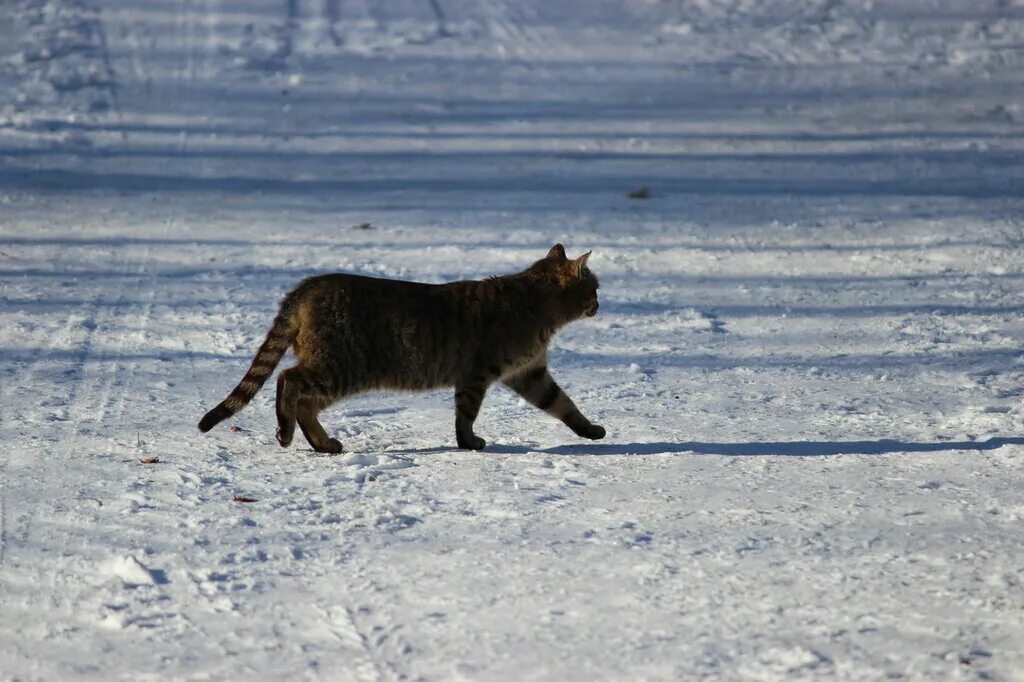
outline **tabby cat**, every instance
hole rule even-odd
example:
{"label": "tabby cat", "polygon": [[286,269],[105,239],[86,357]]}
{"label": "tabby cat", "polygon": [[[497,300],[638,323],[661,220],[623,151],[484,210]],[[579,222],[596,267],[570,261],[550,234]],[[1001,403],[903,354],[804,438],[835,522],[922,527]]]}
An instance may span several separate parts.
{"label": "tabby cat", "polygon": [[284,298],[272,327],[245,376],[228,397],[204,416],[198,426],[203,433],[242,409],[260,389],[290,346],[299,363],[278,375],[276,403],[279,443],[285,448],[291,443],[297,422],[309,444],[318,452],[341,453],[342,443],[328,435],[316,417],[321,410],[346,396],[377,389],[421,390],[455,386],[456,440],[460,448],[481,450],[486,442],[472,432],[487,387],[499,380],[538,408],[560,419],[579,436],[600,440],[606,429],[589,421],[556,383],[547,369],[547,347],[557,329],[583,316],[593,316],[598,311],[598,281],[586,265],[590,252],[570,261],[561,243],[554,245],[544,258],[519,273],[475,281],[459,281],[438,285],[338,274],[309,277]]}

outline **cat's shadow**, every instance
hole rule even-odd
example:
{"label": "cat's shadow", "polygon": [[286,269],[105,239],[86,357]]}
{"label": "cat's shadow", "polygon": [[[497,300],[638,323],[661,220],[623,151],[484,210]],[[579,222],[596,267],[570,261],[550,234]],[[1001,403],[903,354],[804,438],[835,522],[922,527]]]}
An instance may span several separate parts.
{"label": "cat's shadow", "polygon": [[[960,441],[909,442],[888,439],[860,441],[764,441],[721,443],[699,442],[657,442],[627,443],[597,442],[563,445],[545,448],[539,448],[520,445],[489,444],[483,452],[494,454],[526,454],[530,453],[572,456],[642,455],[689,454],[739,456],[799,456],[803,457],[841,455],[879,455],[901,453],[953,451],[980,451],[997,449],[1006,445],[1024,445],[1024,437],[994,437],[986,440]],[[451,452],[459,452],[453,447],[435,447],[431,448],[397,450],[396,453],[415,455]]]}

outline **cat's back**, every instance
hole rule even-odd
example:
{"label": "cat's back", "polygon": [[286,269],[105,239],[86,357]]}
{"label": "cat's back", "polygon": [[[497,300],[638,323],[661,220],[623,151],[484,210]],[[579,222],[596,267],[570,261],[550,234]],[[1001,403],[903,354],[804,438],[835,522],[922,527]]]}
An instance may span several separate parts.
{"label": "cat's back", "polygon": [[350,313],[355,314],[364,309],[380,313],[391,307],[398,309],[409,308],[413,310],[436,297],[437,285],[416,282],[343,273],[332,273],[310,277],[304,280],[289,295],[291,304],[307,312],[332,310],[336,313]]}
{"label": "cat's back", "polygon": [[426,292],[440,285],[396,279],[339,272],[312,276],[304,280],[296,287],[295,292],[316,293],[323,293],[348,290],[373,293],[373,292],[412,295]]}
{"label": "cat's back", "polygon": [[470,281],[435,284],[336,273],[312,277],[302,282],[292,294],[299,329],[296,340],[295,353],[304,364],[334,367],[348,367],[352,374],[351,383],[365,387],[426,388],[450,383],[467,348],[467,301],[474,286]]}

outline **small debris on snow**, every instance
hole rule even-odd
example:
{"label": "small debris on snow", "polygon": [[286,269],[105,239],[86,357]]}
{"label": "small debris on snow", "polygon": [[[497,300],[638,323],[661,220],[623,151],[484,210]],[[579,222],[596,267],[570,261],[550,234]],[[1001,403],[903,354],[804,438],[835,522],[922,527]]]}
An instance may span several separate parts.
{"label": "small debris on snow", "polygon": [[155,464],[160,462],[159,457],[155,456],[150,457],[146,457],[139,460],[141,464]]}
{"label": "small debris on snow", "polygon": [[257,499],[252,497],[240,495],[236,495],[232,497],[232,501],[242,503],[253,503],[257,501]]}
{"label": "small debris on snow", "polygon": [[641,186],[625,194],[627,197],[633,199],[646,199],[651,197],[652,191],[650,187],[646,186]]}

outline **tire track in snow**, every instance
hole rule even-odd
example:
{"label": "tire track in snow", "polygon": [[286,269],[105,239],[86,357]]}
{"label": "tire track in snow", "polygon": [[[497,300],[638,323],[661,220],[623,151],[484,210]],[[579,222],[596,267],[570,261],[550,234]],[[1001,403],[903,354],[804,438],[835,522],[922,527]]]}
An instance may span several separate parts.
{"label": "tire track in snow", "polygon": [[[121,24],[119,33],[128,48],[122,51],[132,62],[132,71],[137,82],[134,88],[125,88],[126,108],[139,116],[148,116],[156,102],[158,110],[172,110],[194,96],[196,80],[210,72],[216,61],[217,23],[209,20],[209,13],[219,11],[220,0],[177,0],[170,5],[173,10],[166,34],[146,35],[146,23],[134,23],[130,8],[113,13],[112,20]],[[201,403],[200,378],[193,341],[186,335],[181,338],[187,374],[195,399],[195,411]],[[213,477],[195,472],[204,470],[202,462],[190,463],[184,460],[178,468],[183,480],[196,481],[203,488],[209,488],[208,480],[228,479],[228,472],[219,472]],[[140,280],[140,285],[151,291],[143,312],[142,329],[146,328],[153,320],[153,299],[159,278],[155,265],[150,270],[148,283]],[[214,637],[200,622],[190,618],[180,603],[174,601],[172,613],[207,641]],[[208,458],[206,445],[193,438],[184,442],[180,454],[186,457]],[[184,154],[189,148],[192,134],[185,125],[176,136],[174,144],[177,151]],[[160,233],[160,239],[168,240],[174,225],[172,221],[163,221]],[[217,447],[216,467],[222,470],[225,457],[221,447]],[[181,499],[188,498],[188,494],[180,485],[173,493]],[[178,286],[187,287],[189,281],[181,279]],[[190,410],[183,420],[191,421],[192,414]],[[148,261],[149,251],[148,247],[143,258]]]}
{"label": "tire track in snow", "polygon": [[[95,513],[81,488],[75,488],[82,480],[81,476],[70,474],[71,468],[88,463],[81,456],[79,445],[89,423],[101,423],[110,404],[119,364],[105,365],[106,352],[97,350],[97,341],[114,315],[114,308],[99,289],[77,309],[78,314],[68,315],[60,330],[48,335],[49,343],[37,350],[17,385],[30,387],[48,383],[42,373],[55,368],[49,356],[75,335],[77,328],[85,328],[84,337],[73,342],[77,352],[72,352],[63,371],[64,381],[71,384],[63,404],[56,395],[28,408],[25,423],[39,423],[41,418],[48,417],[47,441],[56,442],[51,452],[40,453],[38,448],[30,449],[39,456],[18,461],[18,477],[21,482],[16,532],[21,549],[13,574],[21,576],[16,585],[39,585],[39,590],[51,599],[42,605],[30,599],[12,603],[9,590],[2,590],[5,614],[18,613],[19,609],[35,614],[40,608],[61,613],[60,620],[71,624],[80,615],[77,606],[91,589],[80,573],[82,554],[68,548],[72,527],[82,516]],[[124,301],[129,262],[126,258],[118,275],[118,300]],[[36,671],[42,671],[47,661],[21,658]],[[5,482],[5,527],[9,522],[10,509]],[[59,246],[52,260],[61,262],[65,253]],[[45,414],[52,407],[58,407],[62,412]],[[37,419],[32,419],[33,409],[38,412]],[[9,560],[10,552],[5,550],[5,561]],[[41,621],[54,622],[52,616]],[[5,577],[13,571],[5,568]]]}
{"label": "tire track in snow", "polygon": [[[156,57],[147,54],[147,48],[159,48],[160,41],[147,42],[139,39],[136,30],[128,23],[129,13],[118,13],[116,19],[125,23],[121,34],[130,49],[124,51],[132,60],[132,71],[140,86],[145,85],[146,93],[128,90],[124,95],[130,110],[133,96],[144,95],[158,102],[173,98],[188,97],[196,80],[210,75],[217,43],[217,24],[208,16],[187,16],[190,12],[215,13],[220,6],[219,0],[205,0],[196,6],[188,0],[180,0],[175,5],[174,36],[179,62],[166,71],[172,77],[166,80],[152,79],[150,65]],[[376,592],[366,581],[350,584],[345,593],[332,599],[338,606],[318,609],[319,619],[330,636],[348,647],[356,659],[346,667],[358,682],[385,682],[408,678],[398,671],[404,645],[396,635],[394,623],[374,622],[370,629],[361,626],[375,611],[357,605],[356,595]],[[143,330],[151,321],[157,272],[150,267],[148,283],[142,275],[149,260],[149,248],[142,255],[143,268],[139,270],[138,286],[150,289],[150,295],[139,312]],[[192,385],[197,410],[202,398],[200,388],[204,384],[197,365],[194,343],[186,337],[184,345],[188,379]],[[190,455],[202,459],[208,456],[209,442],[190,441],[185,446]],[[118,401],[110,401],[109,411],[124,414],[127,402],[122,392]],[[294,576],[309,588],[323,577],[315,574]],[[178,137],[177,148],[186,152],[191,141],[187,129]],[[191,623],[204,639],[217,638],[216,634],[206,630],[201,624]],[[220,453],[212,466],[223,468],[223,447],[214,446]],[[175,610],[184,623],[192,621],[177,603]],[[242,483],[251,476],[234,476],[225,471],[223,478],[237,478]],[[134,374],[136,362],[125,369],[127,378]],[[163,238],[170,232],[170,224],[164,223]],[[215,600],[224,595],[215,591],[209,598]],[[198,564],[206,564],[207,557],[199,555]],[[360,567],[355,573],[363,575]]]}
{"label": "tire track in snow", "polygon": [[[62,326],[57,330],[47,335],[50,344],[36,348],[22,373],[14,373],[4,384],[8,389],[34,386],[41,382],[37,378],[47,351],[54,351],[59,344],[59,340],[71,337],[73,329],[81,325],[84,321],[93,319],[98,302],[94,299],[85,303],[74,313],[67,315]],[[6,479],[8,466],[11,460],[6,456],[3,461],[3,479],[0,483],[0,500],[4,507],[2,531],[3,540],[0,547],[7,547],[8,527],[10,516],[7,512],[7,493],[8,487]],[[24,471],[19,471],[19,478],[26,481],[31,478]],[[29,467],[42,465],[39,459],[33,459]],[[19,534],[27,538],[27,531],[23,529]],[[26,422],[23,412],[21,421]],[[5,556],[0,552],[0,561]],[[87,334],[92,335],[90,329]],[[3,403],[6,404],[6,396]],[[19,461],[19,465],[25,464]]]}
{"label": "tire track in snow", "polygon": [[[85,422],[96,405],[101,406],[91,421],[95,424],[103,424],[112,401],[111,395],[117,384],[116,378],[123,370],[122,363],[115,360],[111,365],[107,364],[108,351],[96,351],[97,334],[110,327],[116,306],[123,304],[127,297],[126,285],[130,263],[126,257],[118,278],[118,292],[116,300],[104,304],[98,291],[92,303],[93,315],[86,320],[88,333],[81,354],[77,356],[75,369],[77,381],[68,404],[68,412],[73,418],[67,438],[62,440],[57,450],[47,461],[42,499],[51,501],[56,512],[63,511],[58,501],[66,494],[69,460],[76,457]],[[62,594],[58,580],[67,579],[70,584],[81,585],[77,577],[68,577],[66,570],[50,570],[44,565],[40,577],[50,584],[53,594]],[[58,558],[66,554],[69,537],[67,526],[57,527]],[[90,370],[93,366],[97,369],[95,377]],[[126,390],[122,381],[121,392]]]}
{"label": "tire track in snow", "polygon": [[361,654],[360,660],[351,665],[358,682],[383,682],[382,671],[373,655],[366,636],[360,631],[355,622],[351,608],[347,606],[339,606],[328,609],[320,608],[320,613],[330,633],[342,643],[347,644],[357,649]]}
{"label": "tire track in snow", "polygon": [[[7,488],[6,481],[6,462],[0,468],[0,567],[2,567],[4,561],[6,544],[6,492]],[[0,395],[0,402],[4,398]]]}
{"label": "tire track in snow", "polygon": [[342,565],[348,569],[346,604],[334,613],[330,621],[338,637],[358,643],[361,650],[365,655],[365,661],[360,666],[361,682],[387,682],[414,678],[410,671],[403,670],[410,661],[409,655],[412,649],[399,632],[402,627],[383,614],[376,604],[363,602],[356,606],[353,597],[386,594],[385,590],[380,588],[372,577],[367,577],[366,567],[355,557],[366,555],[370,548],[364,546],[357,551],[350,552]]}
{"label": "tire track in snow", "polygon": [[[129,116],[147,114],[153,102],[162,103],[190,97],[198,79],[210,78],[217,41],[216,24],[207,17],[186,16],[187,12],[211,12],[219,7],[217,0],[180,0],[173,5],[176,15],[171,19],[169,35],[145,38],[145,24],[132,25],[132,12],[123,8],[105,15],[112,23],[107,29],[122,42],[122,49],[114,49],[115,58],[124,59],[131,79],[122,85],[123,105]],[[327,660],[345,665],[342,679],[350,675],[360,682],[387,682],[411,677],[401,672],[408,662],[408,646],[400,633],[400,625],[385,617],[387,593],[365,578],[363,568],[350,564],[355,577],[341,592],[331,592],[329,608],[314,611],[295,625],[297,629],[280,640],[303,641],[307,624],[315,627],[318,622],[326,635],[346,648],[339,659],[337,649],[326,649]],[[208,467],[231,469],[213,476],[195,476],[200,496],[216,497],[224,491],[211,488],[213,479],[241,484],[258,480],[265,470],[258,460],[246,463],[241,471],[224,454],[224,448],[191,438],[184,445],[182,466],[189,471],[209,471]],[[130,331],[145,330],[153,321],[153,303],[157,273],[148,248],[131,258],[120,281],[120,293],[139,287],[151,289],[141,300],[122,312],[136,321]],[[108,374],[90,379],[92,383],[81,391],[83,400],[90,394],[101,402],[101,415],[125,415],[129,404],[125,390],[138,370],[139,361],[104,366]],[[213,646],[225,647],[224,632],[205,626],[205,619],[189,618],[193,608],[175,598],[161,607]],[[198,410],[203,382],[192,339],[184,338],[185,375],[192,385]],[[306,591],[318,589],[325,576],[307,570],[293,576]],[[216,565],[216,557],[200,550],[190,557],[190,568]],[[275,582],[285,577],[272,567],[268,573],[254,567],[249,575]],[[184,129],[175,142],[179,151],[186,151],[193,141]],[[226,595],[218,589],[206,596],[214,604]],[[118,613],[128,617],[139,604],[131,599],[128,610]],[[93,332],[100,333],[110,324],[102,321]],[[162,233],[165,239],[172,226],[164,222]],[[221,453],[211,463],[206,460],[212,451]],[[184,279],[177,284],[186,289],[189,284]],[[293,609],[294,604],[282,603],[282,608]],[[158,622],[156,632],[167,629]],[[172,50],[165,50],[171,40]]]}
{"label": "tire track in snow", "polygon": [[105,23],[97,9],[93,20],[100,47],[100,58],[108,79],[107,88],[109,92],[112,106],[116,117],[119,122],[123,122],[123,113],[120,101],[117,73],[113,67]]}
{"label": "tire track in snow", "polygon": [[[128,49],[124,51],[130,67],[131,74],[138,83],[142,85],[146,94],[150,91],[152,84],[151,76],[144,67],[140,56],[143,52],[143,45],[136,30],[133,30],[132,22],[123,22],[120,27],[120,34]],[[125,131],[121,134],[127,139],[129,132]],[[101,23],[105,25],[106,21],[101,19]],[[109,56],[109,46],[107,50]]]}
{"label": "tire track in snow", "polygon": [[[126,414],[128,403],[127,397],[129,387],[140,363],[140,353],[124,353],[129,350],[123,342],[118,345],[119,354],[132,356],[133,360],[118,363],[111,373],[111,386],[120,386],[121,390],[115,393],[108,389],[107,393],[108,399],[101,413],[104,417],[108,415],[122,427],[126,426],[123,418]],[[152,318],[152,313],[157,287],[157,270],[154,263],[150,263],[151,244],[147,243],[144,248],[137,274],[130,279],[137,279],[137,285],[140,290],[146,292],[142,298],[141,309],[138,328],[131,330],[144,339]],[[111,454],[116,444],[111,440],[106,453]],[[168,237],[166,227],[162,234],[165,239]],[[132,306],[125,312],[134,311],[137,306]]]}
{"label": "tire track in snow", "polygon": [[[66,495],[64,487],[56,481],[63,480],[68,458],[73,454],[85,418],[86,408],[80,406],[91,396],[91,392],[82,388],[85,383],[85,368],[91,353],[99,303],[94,299],[78,309],[89,311],[82,315],[70,315],[59,330],[49,335],[53,341],[45,347],[37,348],[24,373],[13,375],[8,384],[14,388],[35,386],[46,382],[38,376],[47,359],[48,351],[58,350],[58,339],[68,338],[70,330],[82,324],[88,324],[84,351],[70,360],[73,364],[64,370],[64,376],[75,376],[75,382],[69,393],[71,397],[67,403],[59,404],[67,413],[76,415],[63,432],[71,434],[67,437],[51,436],[59,444],[55,452],[43,453],[29,461],[23,460],[17,462],[18,479],[24,483],[20,489],[24,490],[32,483],[42,483],[42,489],[24,496],[29,505],[49,501],[56,502]],[[5,457],[0,474],[0,563],[7,558],[12,521],[19,523],[19,528],[12,534],[23,541],[31,537],[34,517],[23,509],[19,515],[18,504],[10,505],[10,488],[8,481],[10,457]],[[31,408],[53,406],[52,399],[46,399],[42,404]],[[50,422],[61,421],[61,415],[51,415]],[[36,419],[25,420],[22,412],[20,422],[35,423]]]}
{"label": "tire track in snow", "polygon": [[480,4],[479,9],[502,52],[525,62],[537,61],[540,55],[550,48],[527,27],[525,10],[517,7],[516,3],[510,3],[499,0],[489,0]]}

